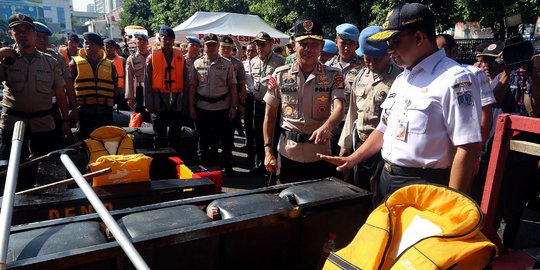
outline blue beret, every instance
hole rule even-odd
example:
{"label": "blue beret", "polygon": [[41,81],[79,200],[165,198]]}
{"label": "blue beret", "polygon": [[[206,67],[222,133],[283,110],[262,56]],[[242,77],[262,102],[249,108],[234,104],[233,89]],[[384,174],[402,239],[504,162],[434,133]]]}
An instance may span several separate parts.
{"label": "blue beret", "polygon": [[117,44],[113,39],[107,38],[108,39],[104,39],[103,42],[105,44],[116,46]]}
{"label": "blue beret", "polygon": [[80,40],[78,35],[74,33],[67,33],[67,39],[70,40],[74,41],[78,43],[80,43]]}
{"label": "blue beret", "polygon": [[148,39],[149,39],[147,35],[141,32],[136,32],[132,35],[136,38],[142,37],[144,39],[148,41]]}
{"label": "blue beret", "polygon": [[383,31],[383,28],[380,26],[369,26],[362,30],[359,39],[359,49],[361,50],[362,54],[367,55],[373,57],[381,57],[386,55],[388,46],[386,42],[368,42],[368,38],[375,34]]}
{"label": "blue beret", "polygon": [[322,50],[324,52],[329,53],[333,53],[333,54],[337,53],[338,49],[336,44],[332,41],[328,39],[324,39],[324,46]]}
{"label": "blue beret", "polygon": [[362,51],[360,47],[355,51],[356,55],[358,55],[359,57],[363,57],[364,56]]}
{"label": "blue beret", "polygon": [[87,39],[97,45],[102,46],[103,46],[103,41],[100,35],[94,32],[84,32],[83,35],[84,39]]}
{"label": "blue beret", "polygon": [[354,25],[349,23],[343,23],[345,24],[341,24],[336,27],[337,36],[343,39],[354,40],[354,41],[358,40],[359,32],[358,28]]}
{"label": "blue beret", "polygon": [[187,36],[186,38],[189,44],[190,43],[195,43],[199,44],[201,43],[199,39],[197,37],[191,36]]}
{"label": "blue beret", "polygon": [[44,24],[40,22],[34,22],[34,24],[36,32],[40,33],[44,33],[48,35],[48,36],[52,36],[52,33],[50,29]]}
{"label": "blue beret", "polygon": [[159,35],[163,37],[163,36],[167,36],[170,37],[175,38],[175,34],[172,28],[171,28],[167,26],[161,26],[159,31]]}

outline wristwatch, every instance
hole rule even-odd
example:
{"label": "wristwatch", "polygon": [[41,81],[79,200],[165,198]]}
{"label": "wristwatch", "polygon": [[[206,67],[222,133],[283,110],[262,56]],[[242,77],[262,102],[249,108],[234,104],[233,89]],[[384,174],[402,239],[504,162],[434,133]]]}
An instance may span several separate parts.
{"label": "wristwatch", "polygon": [[237,106],[233,106],[232,105],[233,109],[238,110],[240,108]]}

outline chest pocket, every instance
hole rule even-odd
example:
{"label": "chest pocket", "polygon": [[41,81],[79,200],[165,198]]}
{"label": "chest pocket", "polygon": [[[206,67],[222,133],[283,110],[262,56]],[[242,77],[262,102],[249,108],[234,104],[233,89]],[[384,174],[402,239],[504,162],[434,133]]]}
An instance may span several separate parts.
{"label": "chest pocket", "polygon": [[410,106],[407,106],[406,111],[408,122],[409,129],[408,132],[416,134],[421,134],[425,133],[426,129],[429,119],[429,107],[432,101],[428,99],[419,99],[415,100],[411,100]]}
{"label": "chest pocket", "polygon": [[10,67],[7,69],[7,73],[6,84],[10,91],[11,92],[19,92],[24,90],[24,87],[27,82],[28,77],[27,74],[27,69],[28,68],[23,65],[19,65],[15,64],[14,65]]}
{"label": "chest pocket", "polygon": [[395,98],[393,97],[391,98],[386,98],[384,102],[380,105],[381,115],[381,120],[385,126],[386,125],[388,124],[387,121],[388,117],[391,115],[392,109],[393,106],[395,102]]}
{"label": "chest pocket", "polygon": [[53,76],[51,72],[39,72],[39,70],[36,76],[36,89],[38,93],[42,94],[51,95],[52,97],[53,80],[54,80]]}
{"label": "chest pocket", "polygon": [[198,82],[200,86],[203,86],[207,84],[208,76],[208,71],[207,67],[197,67],[196,70],[197,70]]}
{"label": "chest pocket", "polygon": [[229,67],[223,66],[216,67],[218,66],[212,68],[211,73],[209,69],[209,74],[211,74],[212,75],[208,78],[211,79],[214,84],[213,85],[221,86],[228,85],[227,78],[228,80],[227,72]]}
{"label": "chest pocket", "polygon": [[331,92],[320,92],[318,93],[314,93],[313,99],[312,102],[312,119],[317,120],[323,120],[327,119],[330,115],[331,111]]}

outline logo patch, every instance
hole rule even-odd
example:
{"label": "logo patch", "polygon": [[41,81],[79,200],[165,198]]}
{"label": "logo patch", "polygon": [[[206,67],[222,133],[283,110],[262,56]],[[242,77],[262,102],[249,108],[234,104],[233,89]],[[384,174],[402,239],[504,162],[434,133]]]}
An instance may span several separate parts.
{"label": "logo patch", "polygon": [[339,74],[335,75],[334,79],[335,83],[335,87],[338,89],[344,89],[344,79],[343,75]]}
{"label": "logo patch", "polygon": [[274,92],[277,86],[277,81],[275,77],[271,76],[269,76],[268,82],[268,86],[267,90],[270,94],[274,95]]}
{"label": "logo patch", "polygon": [[323,95],[319,96],[316,98],[317,101],[322,102],[327,102],[329,99],[327,96]]}
{"label": "logo patch", "polygon": [[311,31],[313,27],[313,21],[309,20],[305,20],[303,23],[303,26],[306,31]]}
{"label": "logo patch", "polygon": [[285,117],[286,116],[292,116],[294,111],[294,109],[290,106],[286,106],[284,110]]}
{"label": "logo patch", "polygon": [[317,77],[317,84],[322,85],[330,85],[330,83],[329,79],[327,75],[322,74]]}

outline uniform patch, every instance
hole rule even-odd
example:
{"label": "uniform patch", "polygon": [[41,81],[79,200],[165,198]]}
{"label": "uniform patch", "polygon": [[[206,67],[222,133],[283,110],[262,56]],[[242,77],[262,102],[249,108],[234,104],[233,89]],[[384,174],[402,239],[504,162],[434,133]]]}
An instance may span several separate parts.
{"label": "uniform patch", "polygon": [[317,101],[322,102],[327,102],[329,99],[327,96],[323,95],[319,96],[316,98]]}
{"label": "uniform patch", "polygon": [[298,62],[296,61],[294,61],[291,68],[291,72],[293,73],[298,72],[298,68],[299,68],[298,66]]}
{"label": "uniform patch", "polygon": [[313,21],[311,20],[306,20],[303,22],[303,26],[306,31],[311,31],[313,27]]}
{"label": "uniform patch", "polygon": [[318,112],[321,114],[325,113],[327,110],[327,106],[321,106],[318,108]]}
{"label": "uniform patch", "polygon": [[458,103],[461,107],[461,105],[469,106],[473,105],[473,98],[472,91],[468,90],[470,91],[464,91],[458,92],[456,93],[457,97]]}
{"label": "uniform patch", "polygon": [[322,85],[330,85],[330,81],[327,75],[322,74],[317,76],[317,84]]}
{"label": "uniform patch", "polygon": [[296,81],[292,75],[288,74],[283,81],[284,84],[287,85],[292,85],[296,84]]}
{"label": "uniform patch", "polygon": [[343,89],[344,87],[344,79],[343,75],[339,74],[338,74],[336,75],[335,75],[334,79],[335,83],[335,87],[339,89]]}
{"label": "uniform patch", "polygon": [[294,109],[290,106],[286,106],[284,110],[284,112],[285,116],[289,116],[289,117],[293,115]]}
{"label": "uniform patch", "polygon": [[270,94],[274,95],[274,92],[277,86],[277,81],[275,77],[271,76],[269,76],[268,82],[268,86],[267,90]]}
{"label": "uniform patch", "polygon": [[323,69],[323,65],[319,62],[317,65],[317,72],[320,73],[321,73]]}

